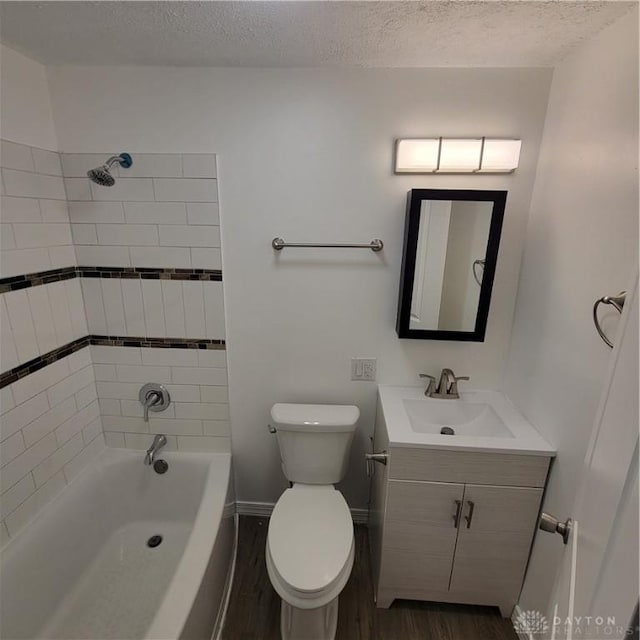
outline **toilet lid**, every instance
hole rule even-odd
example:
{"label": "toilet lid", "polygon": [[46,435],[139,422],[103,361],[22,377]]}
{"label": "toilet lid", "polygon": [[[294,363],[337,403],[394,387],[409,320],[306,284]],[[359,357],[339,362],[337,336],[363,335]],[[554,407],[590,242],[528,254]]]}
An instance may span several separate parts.
{"label": "toilet lid", "polygon": [[320,591],[337,579],[348,560],[353,541],[353,525],[349,509],[341,493],[332,487],[305,485],[303,489],[296,487],[285,491],[276,504],[269,523],[268,540],[269,550],[274,566],[281,577],[291,588],[304,592]]}

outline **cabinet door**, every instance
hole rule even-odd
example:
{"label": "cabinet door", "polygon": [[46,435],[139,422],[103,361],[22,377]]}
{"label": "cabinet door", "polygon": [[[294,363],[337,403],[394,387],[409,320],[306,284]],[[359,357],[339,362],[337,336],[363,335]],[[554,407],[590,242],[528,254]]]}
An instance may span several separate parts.
{"label": "cabinet door", "polygon": [[472,594],[482,593],[502,603],[517,601],[537,520],[543,489],[528,488],[466,485],[464,500],[463,516],[461,520],[450,587],[451,593]]}
{"label": "cabinet door", "polygon": [[443,591],[448,589],[457,535],[455,516],[457,508],[456,501],[463,501],[464,485],[458,484],[401,481],[389,480],[388,487],[380,582],[388,591],[399,589],[412,590],[425,589]]}

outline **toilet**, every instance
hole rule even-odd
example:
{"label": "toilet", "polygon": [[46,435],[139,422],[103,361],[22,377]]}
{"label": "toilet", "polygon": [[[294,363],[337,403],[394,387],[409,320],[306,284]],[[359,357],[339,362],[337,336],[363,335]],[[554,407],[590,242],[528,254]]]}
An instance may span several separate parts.
{"label": "toilet", "polygon": [[277,501],[270,519],[266,547],[266,564],[271,584],[281,599],[281,636],[283,640],[331,640],[335,637],[338,613],[338,598],[350,575],[354,560],[354,534],[350,511],[342,494],[333,486],[345,476],[350,448],[360,411],[356,406],[335,405],[288,404],[278,403],[271,408],[272,428],[277,436],[284,475],[292,484]]}

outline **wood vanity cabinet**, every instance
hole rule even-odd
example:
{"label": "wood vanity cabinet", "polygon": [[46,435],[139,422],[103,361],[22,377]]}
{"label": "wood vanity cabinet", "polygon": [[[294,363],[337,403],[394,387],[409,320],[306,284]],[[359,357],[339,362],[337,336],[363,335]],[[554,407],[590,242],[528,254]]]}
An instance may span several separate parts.
{"label": "wood vanity cabinet", "polygon": [[373,450],[389,452],[387,466],[376,464],[372,484],[369,525],[376,605],[387,609],[396,598],[499,606],[503,616],[509,616],[519,597],[537,520],[550,458],[541,456],[389,446],[382,410],[379,406]]}

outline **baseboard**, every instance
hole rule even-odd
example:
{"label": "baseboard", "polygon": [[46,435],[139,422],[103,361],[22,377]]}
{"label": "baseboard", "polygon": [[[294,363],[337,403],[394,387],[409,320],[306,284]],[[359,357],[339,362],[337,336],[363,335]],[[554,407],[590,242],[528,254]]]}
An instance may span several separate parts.
{"label": "baseboard", "polygon": [[368,524],[368,509],[358,509],[354,508],[350,509],[352,517],[354,523],[361,524]]}
{"label": "baseboard", "polygon": [[512,613],[511,620],[514,627],[514,630],[519,639],[520,640],[536,640],[531,633],[520,631],[517,629],[519,628],[516,622],[520,617],[524,613],[517,603]]}
{"label": "baseboard", "polygon": [[[276,503],[241,501],[236,501],[236,512],[241,515],[247,515],[261,517],[270,517],[270,516]],[[354,523],[361,524],[368,524],[368,509],[354,508],[354,509],[350,509],[352,517]]]}
{"label": "baseboard", "polygon": [[259,517],[270,517],[275,503],[242,501],[236,501],[236,512],[240,515],[247,515]]}

